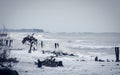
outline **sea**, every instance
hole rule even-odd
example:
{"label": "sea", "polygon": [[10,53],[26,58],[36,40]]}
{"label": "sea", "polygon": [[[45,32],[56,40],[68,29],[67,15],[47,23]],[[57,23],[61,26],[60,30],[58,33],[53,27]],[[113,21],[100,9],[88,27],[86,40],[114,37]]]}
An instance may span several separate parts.
{"label": "sea", "polygon": [[[78,52],[84,53],[97,52],[95,53],[99,52],[103,53],[114,54],[115,47],[120,47],[120,33],[34,33],[34,37],[38,39],[38,44],[37,49],[42,49],[39,47],[42,40],[44,45],[43,50],[56,50],[55,47],[55,43],[58,43],[59,44],[59,48],[57,50],[61,51]],[[32,35],[32,33],[28,33],[24,32],[20,33],[21,32],[17,33],[19,32],[12,32],[14,33],[9,33],[11,37],[12,38],[16,41],[14,43],[15,45],[19,43],[19,47],[23,47],[21,42],[24,37],[28,35]],[[20,45],[21,43],[21,46]]]}
{"label": "sea", "polygon": [[115,47],[120,47],[120,33],[48,33],[43,35],[48,39],[52,41],[57,42],[60,44],[62,50],[63,49],[71,50],[75,51],[78,50],[76,51],[87,52],[91,51],[93,52],[97,52],[95,51],[100,52],[110,53],[113,54],[114,52]]}

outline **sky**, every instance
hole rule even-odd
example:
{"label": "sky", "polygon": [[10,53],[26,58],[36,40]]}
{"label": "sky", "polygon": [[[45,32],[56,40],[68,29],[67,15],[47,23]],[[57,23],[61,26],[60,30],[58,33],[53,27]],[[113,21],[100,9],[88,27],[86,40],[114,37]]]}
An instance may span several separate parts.
{"label": "sky", "polygon": [[0,0],[0,27],[2,27],[4,25],[8,28],[16,29],[27,28],[27,29],[32,28],[44,29],[45,31],[56,32],[120,32],[120,0]]}

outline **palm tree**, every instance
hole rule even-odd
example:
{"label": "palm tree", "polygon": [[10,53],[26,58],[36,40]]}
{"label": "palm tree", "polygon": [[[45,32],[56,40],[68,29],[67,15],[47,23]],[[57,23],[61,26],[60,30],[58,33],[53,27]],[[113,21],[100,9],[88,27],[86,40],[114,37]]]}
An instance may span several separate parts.
{"label": "palm tree", "polygon": [[30,47],[29,51],[27,52],[30,53],[31,53],[32,47],[34,47],[34,45],[37,45],[37,39],[34,37],[33,36],[35,34],[30,35],[32,36],[29,35],[28,36],[23,38],[22,42],[23,44],[27,43]]}

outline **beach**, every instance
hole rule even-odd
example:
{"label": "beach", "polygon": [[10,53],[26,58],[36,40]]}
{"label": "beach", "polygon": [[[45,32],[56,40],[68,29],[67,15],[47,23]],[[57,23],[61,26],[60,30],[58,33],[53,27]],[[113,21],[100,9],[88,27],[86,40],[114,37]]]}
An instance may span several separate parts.
{"label": "beach", "polygon": [[[38,45],[36,46],[36,50],[31,52],[32,53],[28,53],[29,47],[30,46],[24,45],[21,42],[23,38],[29,34],[29,35],[33,33],[19,33],[13,32],[15,33],[9,33],[10,37],[14,40],[13,45],[11,48],[11,57],[16,57],[19,61],[19,63],[15,64],[14,63],[13,69],[17,70],[19,74],[20,75],[66,75],[64,74],[69,75],[119,75],[120,73],[120,64],[119,62],[115,62],[115,52],[114,50],[115,46],[119,47],[120,45],[120,34],[116,33],[117,34],[109,33],[68,33],[35,33],[34,38],[35,36],[38,40]],[[34,62],[38,60],[37,59],[43,60],[51,56],[53,56],[55,55],[51,53],[47,53],[43,54],[42,51],[42,50],[47,51],[51,51],[64,52],[70,54],[74,54],[74,56],[59,56],[54,58],[58,61],[62,61],[63,63],[63,67],[53,67],[43,66],[40,68],[37,67]],[[55,43],[59,43],[59,48],[55,49],[54,44]],[[104,60],[103,62],[99,61],[95,61],[95,58],[97,55],[98,59]],[[40,46],[40,41],[44,41],[43,42],[44,45],[42,49]]]}

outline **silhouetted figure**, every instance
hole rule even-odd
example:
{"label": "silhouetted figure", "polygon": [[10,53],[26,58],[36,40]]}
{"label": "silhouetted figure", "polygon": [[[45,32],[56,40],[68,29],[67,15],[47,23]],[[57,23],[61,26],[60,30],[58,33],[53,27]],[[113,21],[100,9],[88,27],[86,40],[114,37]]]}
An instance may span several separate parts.
{"label": "silhouetted figure", "polygon": [[116,57],[116,62],[120,61],[119,60],[119,47],[115,47],[115,51]]}
{"label": "silhouetted figure", "polygon": [[98,61],[98,57],[96,55],[95,60],[96,61]]}
{"label": "silhouetted figure", "polygon": [[38,68],[42,67],[42,63],[38,58],[37,62],[38,60]]}

